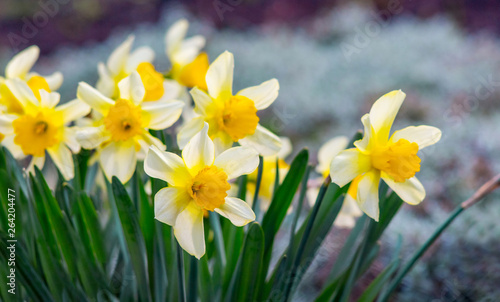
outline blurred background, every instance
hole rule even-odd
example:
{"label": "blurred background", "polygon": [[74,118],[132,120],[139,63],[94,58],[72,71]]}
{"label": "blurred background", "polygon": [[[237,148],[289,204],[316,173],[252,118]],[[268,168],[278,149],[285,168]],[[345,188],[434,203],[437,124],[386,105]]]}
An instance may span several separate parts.
{"label": "blurred background", "polygon": [[[135,46],[150,45],[156,52],[155,66],[160,71],[170,67],[165,55],[164,34],[172,23],[183,17],[191,21],[190,34],[201,34],[207,37],[207,51],[212,60],[225,49],[235,54],[235,90],[254,85],[273,77],[280,79],[280,98],[260,116],[264,124],[277,133],[291,138],[295,153],[307,145],[315,162],[317,149],[330,138],[340,135],[352,136],[361,126],[360,118],[378,97],[394,89],[401,89],[408,95],[396,122],[395,129],[409,125],[428,124],[441,128],[443,133],[441,142],[423,151],[422,171],[418,175],[427,190],[427,199],[418,206],[404,206],[383,238],[381,255],[359,285],[360,289],[367,285],[388,261],[398,236],[404,239],[403,257],[410,255],[448,215],[450,211],[493,175],[500,172],[500,18],[500,2],[492,0],[457,0],[401,1],[397,0],[349,1],[321,0],[216,0],[212,1],[108,0],[1,0],[0,5],[0,68],[4,69],[7,62],[16,52],[34,44],[41,48],[42,55],[34,69],[45,75],[59,69],[66,78],[60,91],[64,102],[74,98],[79,80],[95,84],[97,77],[97,63],[106,60],[112,50],[131,34],[136,36]],[[497,192],[464,214],[442,236],[408,276],[393,301],[497,301],[500,296],[500,196]],[[336,254],[349,230],[333,229],[296,295],[297,301],[311,301],[328,275]]]}

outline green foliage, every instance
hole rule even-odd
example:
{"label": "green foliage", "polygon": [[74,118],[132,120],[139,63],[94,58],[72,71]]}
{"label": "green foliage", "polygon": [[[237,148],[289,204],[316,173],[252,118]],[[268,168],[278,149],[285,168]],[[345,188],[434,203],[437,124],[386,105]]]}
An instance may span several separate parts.
{"label": "green foliage", "polygon": [[[262,223],[254,222],[245,227],[236,227],[213,212],[206,219],[207,253],[199,260],[185,253],[177,243],[171,227],[154,220],[153,196],[165,183],[151,178],[152,196],[147,194],[143,184],[149,180],[139,168],[130,182],[124,185],[116,178],[99,189],[87,182],[94,182],[93,167],[87,167],[88,156],[77,156],[76,178],[69,183],[59,179],[53,192],[39,169],[34,175],[26,175],[7,151],[0,151],[0,175],[4,181],[0,185],[0,252],[3,258],[8,259],[8,188],[16,191],[16,299],[38,301],[254,301],[292,301],[296,289],[328,234],[340,210],[347,187],[340,188],[326,179],[320,190],[314,206],[308,210],[304,205],[305,192],[311,169],[308,165],[308,150],[302,150],[295,158],[282,184],[276,183],[276,190],[269,208],[262,216]],[[367,270],[378,255],[380,237],[401,206],[402,201],[395,193],[389,193],[385,185],[380,186],[380,222],[376,222],[365,216],[360,217],[344,245],[317,301],[349,301],[354,285]],[[375,278],[360,297],[360,301],[373,301],[382,295],[385,300],[433,241],[458,214],[441,228],[404,268],[400,271],[399,249],[383,271]],[[270,265],[274,244],[280,237],[280,230],[287,215],[291,217],[292,227],[288,245],[274,266]],[[246,197],[246,177],[240,177],[238,197]],[[0,292],[3,300],[10,300],[6,285],[1,285]],[[5,260],[0,263],[0,273],[5,274],[9,268]],[[291,214],[287,213],[295,199],[297,204]]]}

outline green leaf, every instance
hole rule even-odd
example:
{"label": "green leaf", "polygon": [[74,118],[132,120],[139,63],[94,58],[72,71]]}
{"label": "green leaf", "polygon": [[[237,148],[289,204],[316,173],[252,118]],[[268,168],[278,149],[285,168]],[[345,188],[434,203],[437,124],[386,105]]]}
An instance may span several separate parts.
{"label": "green leaf", "polygon": [[256,288],[258,284],[258,279],[261,272],[261,268],[264,250],[264,234],[259,224],[255,222],[249,226],[249,229],[245,239],[243,248],[239,258],[237,268],[233,275],[232,281],[226,297],[226,301],[246,301],[251,302],[255,300]]}
{"label": "green leaf", "polygon": [[151,295],[150,295],[145,243],[142,234],[138,220],[138,214],[124,187],[116,177],[113,177],[112,182],[112,187],[120,220],[128,251],[137,280],[139,296],[142,301],[151,301]]}

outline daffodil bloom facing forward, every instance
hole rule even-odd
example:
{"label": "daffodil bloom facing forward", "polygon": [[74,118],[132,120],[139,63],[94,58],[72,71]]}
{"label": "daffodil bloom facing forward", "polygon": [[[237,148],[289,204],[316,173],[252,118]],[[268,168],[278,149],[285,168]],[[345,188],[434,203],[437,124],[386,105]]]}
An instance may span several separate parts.
{"label": "daffodil bloom facing forward", "polygon": [[356,200],[362,211],[377,221],[379,217],[379,207],[378,190],[380,179],[384,180],[389,187],[404,201],[409,204],[415,205],[421,202],[425,197],[425,189],[415,176],[420,169],[420,159],[417,155],[418,151],[439,141],[441,137],[441,131],[435,127],[427,126],[411,126],[395,132],[390,136],[391,128],[396,115],[405,98],[405,94],[401,91],[393,91],[378,99],[373,105],[369,113],[362,117],[362,122],[364,126],[364,135],[362,139],[355,142],[355,147],[341,152],[333,159],[330,170],[332,181],[341,187],[352,181],[347,193]]}
{"label": "daffodil bloom facing forward", "polygon": [[38,59],[40,50],[37,46],[30,46],[13,57],[7,65],[5,72],[5,78],[0,77],[0,105],[5,113],[20,114],[24,113],[22,103],[22,101],[17,99],[10,89],[8,83],[13,80],[16,79],[23,81],[29,86],[35,96],[40,99],[39,89],[42,89],[48,92],[56,90],[61,86],[63,79],[61,72],[56,72],[48,76],[43,76],[31,71],[31,69]]}
{"label": "daffodil bloom facing forward", "polygon": [[200,50],[205,46],[205,37],[198,35],[185,39],[189,24],[187,20],[181,19],[172,25],[167,32],[165,37],[166,49],[166,53],[172,65],[172,69],[170,72],[171,77],[184,87],[197,87],[203,90],[207,91],[207,85],[205,80],[205,76],[209,66],[209,62],[208,55]]}
{"label": "daffodil bloom facing forward", "polygon": [[132,52],[132,47],[134,40],[134,36],[129,36],[126,40],[113,51],[106,64],[100,62],[98,66],[99,79],[96,86],[99,91],[104,95],[110,98],[117,98],[119,95],[119,90],[118,83],[125,78],[129,76],[135,71],[139,73],[142,82],[145,90],[144,101],[169,100],[177,98],[182,88],[174,81],[165,79],[162,73],[158,72],[152,64],[155,55],[152,49],[148,47],[140,47]]}
{"label": "daffodil bloom facing forward", "polygon": [[16,158],[21,159],[31,154],[32,160],[27,170],[31,170],[34,166],[43,167],[45,160],[45,152],[47,152],[66,180],[74,177],[74,165],[71,151],[79,152],[80,146],[76,140],[76,127],[66,127],[69,123],[89,113],[91,107],[77,99],[56,107],[60,99],[59,93],[50,93],[44,90],[38,90],[39,100],[26,83],[18,79],[9,81],[9,88],[22,105],[24,114],[18,115],[7,114],[0,116],[0,132],[9,134],[2,142]]}
{"label": "daffodil bloom facing forward", "polygon": [[119,84],[119,96],[116,100],[110,99],[86,83],[80,83],[78,88],[77,97],[90,105],[102,118],[94,123],[95,127],[87,127],[80,130],[77,137],[82,146],[87,149],[98,148],[97,152],[100,164],[107,178],[111,180],[112,176],[117,176],[120,181],[124,183],[131,178],[135,170],[137,160],[143,160],[149,146],[154,145],[163,150],[167,148],[160,141],[149,134],[148,129],[161,130],[167,128],[177,121],[182,111],[183,102],[175,100],[164,100],[144,102],[146,91],[138,72],[133,72],[130,76],[123,79]]}
{"label": "daffodil bloom facing forward", "polygon": [[271,105],[278,96],[279,84],[276,79],[272,79],[257,86],[246,88],[233,95],[232,90],[234,62],[233,55],[226,51],[217,58],[210,66],[206,75],[208,93],[196,87],[190,91],[195,103],[195,113],[199,115],[186,123],[181,129],[177,138],[179,146],[183,147],[195,133],[199,132],[206,121],[209,125],[209,136],[213,139],[217,154],[231,147],[235,141],[244,146],[251,146],[263,156],[269,156],[277,154],[281,147],[280,138],[260,125],[257,111],[264,109]]}
{"label": "daffodil bloom facing forward", "polygon": [[246,202],[234,197],[229,197],[227,193],[230,188],[229,180],[233,179],[241,175],[250,173],[258,167],[258,155],[252,148],[242,147],[230,148],[216,157],[214,145],[208,134],[208,127],[206,123],[201,131],[192,138],[182,151],[182,158],[173,153],[161,151],[155,146],[151,147],[146,157],[144,164],[145,171],[149,176],[161,179],[167,182],[169,186],[158,191],[154,198],[155,215],[156,219],[173,227],[175,236],[182,248],[192,255],[199,259],[205,254],[205,245],[203,219],[205,211],[214,211],[230,220],[235,226],[244,226],[255,219],[255,214]]}
{"label": "daffodil bloom facing forward", "polygon": [[[307,194],[309,203],[311,207],[313,207],[319,192],[319,188],[323,182],[323,179],[327,177],[330,173],[330,166],[333,159],[337,155],[348,146],[348,137],[340,136],[327,141],[318,151],[318,163],[316,170],[323,177],[313,183],[308,189]],[[348,194],[346,194],[341,208],[334,222],[334,225],[341,228],[352,228],[355,224],[355,217],[361,216],[362,212],[359,208],[355,200]]]}

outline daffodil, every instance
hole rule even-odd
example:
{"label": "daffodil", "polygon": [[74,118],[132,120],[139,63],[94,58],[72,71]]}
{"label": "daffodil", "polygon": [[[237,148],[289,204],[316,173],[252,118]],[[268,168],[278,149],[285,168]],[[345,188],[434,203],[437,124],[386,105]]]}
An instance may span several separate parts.
{"label": "daffodil", "polygon": [[30,46],[13,57],[7,65],[5,71],[5,78],[0,77],[0,105],[5,113],[20,114],[24,112],[22,101],[17,99],[16,97],[10,89],[8,83],[16,79],[23,81],[28,85],[34,95],[39,99],[40,97],[39,90],[42,89],[48,92],[56,90],[61,86],[63,79],[61,72],[56,72],[48,76],[41,76],[37,73],[31,71],[31,69],[38,59],[40,51],[37,46]]}
{"label": "daffodil", "polygon": [[[330,173],[330,166],[333,159],[338,154],[347,147],[349,141],[347,137],[339,136],[328,141],[318,150],[318,164],[315,170],[324,177],[321,178],[310,187],[308,189],[307,193],[310,206],[314,206],[317,196],[319,192],[319,188],[323,182],[323,179],[327,177]],[[348,194],[346,194],[341,208],[334,222],[334,225],[341,228],[352,228],[355,224],[355,217],[359,217],[362,213],[354,199]]]}
{"label": "daffodil", "polygon": [[67,127],[69,123],[89,113],[91,107],[77,99],[59,106],[60,97],[58,93],[50,93],[42,89],[35,95],[29,86],[20,79],[13,79],[8,82],[8,88],[22,105],[24,113],[20,115],[4,114],[0,116],[0,132],[7,133],[2,142],[16,158],[21,159],[31,154],[32,158],[28,171],[37,165],[40,169],[44,166],[46,150],[65,179],[71,179],[74,175],[72,152],[79,152],[80,146],[76,139],[77,128],[73,127]]}
{"label": "daffodil", "polygon": [[244,147],[235,147],[227,150],[216,157],[214,144],[208,135],[208,124],[205,124],[199,133],[195,134],[182,151],[182,158],[174,153],[162,151],[155,146],[151,147],[146,157],[144,164],[145,171],[149,176],[166,181],[170,185],[158,191],[154,198],[155,218],[160,221],[173,227],[175,236],[181,247],[189,253],[199,259],[205,254],[205,245],[203,219],[205,211],[214,211],[228,219],[236,226],[244,226],[255,219],[255,214],[247,203],[237,198],[228,196],[227,192],[230,188],[229,181],[241,175],[250,173],[258,167],[258,155],[252,148]]}
{"label": "daffodil", "polygon": [[182,89],[174,80],[165,79],[162,73],[158,72],[152,64],[155,56],[154,51],[148,47],[140,47],[132,52],[132,47],[134,40],[134,36],[129,36],[125,41],[114,50],[108,59],[106,64],[99,62],[98,67],[99,79],[97,83],[96,88],[104,95],[110,98],[117,98],[119,95],[119,89],[118,85],[120,81],[129,76],[135,71],[139,74],[145,90],[144,101],[169,100],[177,98]]}
{"label": "daffodil", "polygon": [[209,61],[207,53],[200,51],[205,45],[205,38],[200,35],[193,36],[187,39],[185,38],[189,25],[188,20],[182,19],[172,25],[167,32],[165,37],[166,49],[166,54],[170,61],[172,66],[170,73],[171,77],[184,87],[197,87],[203,90],[207,91],[207,85],[205,80],[205,76],[209,66]]}
{"label": "daffodil", "polygon": [[232,90],[234,62],[233,54],[226,51],[217,58],[210,66],[206,75],[208,93],[196,87],[190,91],[195,104],[195,112],[198,116],[187,122],[178,133],[178,145],[182,148],[194,134],[200,131],[206,121],[209,125],[209,135],[214,142],[217,154],[231,147],[235,141],[244,146],[253,147],[260,155],[269,156],[277,154],[281,147],[280,138],[259,124],[259,118],[256,112],[270,106],[278,96],[279,84],[276,79],[272,79],[257,86],[246,88],[233,95]]}
{"label": "daffodil", "polygon": [[135,71],[130,75],[119,82],[119,96],[115,99],[108,98],[96,89],[85,83],[81,82],[78,86],[77,97],[91,106],[102,118],[94,122],[92,127],[85,127],[80,130],[77,137],[82,146],[87,149],[97,148],[97,156],[104,173],[109,180],[114,176],[124,183],[131,178],[135,170],[137,160],[143,160],[149,146],[154,145],[163,150],[166,148],[161,141],[149,134],[148,129],[161,130],[167,128],[177,121],[182,111],[183,102],[174,100],[145,101],[147,91],[138,72]]}
{"label": "daffodil", "polygon": [[330,170],[332,181],[341,187],[351,182],[348,193],[358,204],[362,211],[377,221],[379,217],[379,201],[378,186],[381,178],[404,202],[415,205],[421,202],[425,197],[425,188],[414,175],[420,171],[420,159],[418,155],[418,151],[439,141],[441,137],[441,131],[437,128],[429,126],[411,126],[395,132],[390,136],[391,128],[396,115],[405,98],[405,94],[401,90],[388,93],[377,100],[373,105],[369,113],[363,116],[361,120],[364,126],[364,135],[362,139],[355,142],[355,147],[341,152],[333,159]]}

